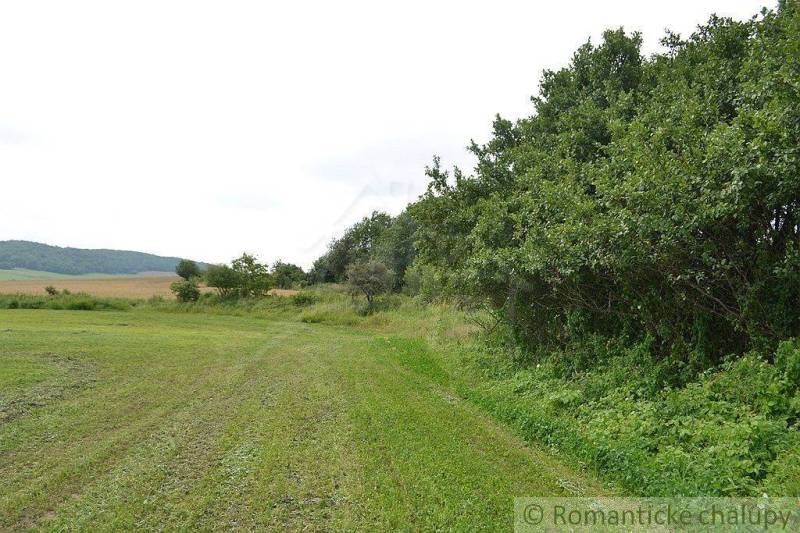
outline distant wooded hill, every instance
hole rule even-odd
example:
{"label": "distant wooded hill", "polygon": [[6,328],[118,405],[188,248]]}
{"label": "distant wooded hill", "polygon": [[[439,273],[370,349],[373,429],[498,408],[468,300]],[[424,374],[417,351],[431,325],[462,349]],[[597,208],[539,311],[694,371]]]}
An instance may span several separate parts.
{"label": "distant wooded hill", "polygon": [[[67,274],[103,273],[108,274],[133,274],[152,271],[172,272],[181,258],[159,256],[140,252],[103,249],[83,249],[53,246],[29,241],[10,240],[0,242],[0,269],[10,269],[19,268]],[[206,264],[199,263],[202,268],[207,268]]]}

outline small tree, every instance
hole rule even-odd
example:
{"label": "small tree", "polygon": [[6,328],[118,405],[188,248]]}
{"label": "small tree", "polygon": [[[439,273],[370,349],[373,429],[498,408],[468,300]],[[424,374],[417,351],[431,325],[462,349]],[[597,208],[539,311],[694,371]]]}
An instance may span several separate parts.
{"label": "small tree", "polygon": [[175,282],[171,284],[170,288],[175,295],[178,301],[183,302],[190,302],[197,301],[200,295],[200,291],[196,282],[192,280],[185,279],[185,280]]}
{"label": "small tree", "polygon": [[207,285],[216,289],[219,295],[223,298],[233,296],[239,288],[239,276],[233,269],[226,265],[211,265],[208,269],[205,275]]}
{"label": "small tree", "polygon": [[54,296],[58,294],[58,290],[53,286],[49,285],[45,287],[45,292],[50,296]]}
{"label": "small tree", "polygon": [[295,285],[301,283],[306,277],[306,276],[301,267],[290,263],[285,263],[279,260],[275,262],[272,268],[272,277],[275,286],[282,289],[290,289]]}
{"label": "small tree", "polygon": [[238,258],[233,260],[231,264],[232,270],[236,273],[239,283],[238,287],[240,296],[244,297],[265,295],[271,285],[271,278],[267,266],[258,262],[254,256],[244,253]]}
{"label": "small tree", "polygon": [[188,280],[195,277],[199,277],[201,273],[199,267],[194,261],[186,259],[182,259],[177,265],[175,271],[182,279]]}
{"label": "small tree", "polygon": [[367,300],[368,308],[372,310],[375,297],[392,289],[394,276],[392,271],[387,268],[385,264],[374,261],[352,264],[347,267],[346,276],[348,285],[352,294],[364,294]]}

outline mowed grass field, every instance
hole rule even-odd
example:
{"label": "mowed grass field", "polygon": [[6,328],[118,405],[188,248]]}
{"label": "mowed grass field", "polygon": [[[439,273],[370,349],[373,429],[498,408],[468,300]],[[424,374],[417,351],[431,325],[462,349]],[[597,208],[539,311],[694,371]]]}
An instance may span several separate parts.
{"label": "mowed grass field", "polygon": [[514,495],[563,495],[604,492],[599,483],[521,441],[512,432],[451,390],[447,364],[420,339],[363,328],[305,323],[289,319],[176,312],[139,308],[124,312],[100,312],[0,309],[0,529],[201,529],[354,530],[511,529]]}

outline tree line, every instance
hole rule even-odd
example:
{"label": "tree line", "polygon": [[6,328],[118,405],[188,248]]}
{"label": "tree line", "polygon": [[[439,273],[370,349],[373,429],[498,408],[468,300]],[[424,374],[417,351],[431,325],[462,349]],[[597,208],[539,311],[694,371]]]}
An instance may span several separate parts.
{"label": "tree line", "polygon": [[204,270],[194,261],[183,259],[177,265],[175,271],[183,280],[171,284],[171,289],[179,301],[187,302],[199,300],[200,294],[200,282],[215,289],[218,295],[223,298],[244,298],[265,296],[271,288],[289,289],[305,284],[307,279],[306,273],[299,266],[278,260],[271,267],[258,261],[254,255],[244,253],[229,264],[210,265]]}
{"label": "tree line", "polygon": [[599,43],[581,45],[565,68],[544,72],[532,115],[513,121],[496,117],[489,142],[469,145],[477,163],[472,173],[443,169],[437,157],[427,169],[428,190],[397,217],[374,211],[332,241],[307,274],[293,265],[265,267],[246,254],[228,266],[211,266],[204,276],[223,295],[251,296],[263,293],[274,284],[344,282],[370,302],[383,292],[403,290],[430,298],[454,298],[473,306],[486,306],[519,342],[539,350],[561,350],[581,342],[644,343],[656,359],[670,358],[689,368],[703,368],[731,354],[773,349],[780,340],[800,335],[800,123],[800,16],[795,2],[781,2],[778,8],[743,22],[715,16],[687,38],[667,32],[661,53],[643,56],[641,35],[607,30]]}
{"label": "tree line", "polygon": [[598,44],[587,43],[579,48],[566,68],[544,72],[531,116],[514,121],[496,117],[489,142],[469,146],[477,161],[473,174],[444,170],[436,158],[426,171],[430,181],[426,193],[397,218],[375,212],[350,228],[315,263],[310,275],[315,282],[347,281],[349,266],[378,261],[394,274],[392,288],[397,291],[410,282],[441,297],[457,296],[488,307],[519,341],[542,350],[562,349],[573,343],[600,339],[647,344],[654,357],[679,359],[684,365],[700,367],[752,349],[773,349],[779,340],[800,335],[800,59],[800,18],[797,3],[788,1],[745,22],[715,16],[687,38],[669,32],[662,40],[663,52],[644,56],[640,34],[607,30]]}

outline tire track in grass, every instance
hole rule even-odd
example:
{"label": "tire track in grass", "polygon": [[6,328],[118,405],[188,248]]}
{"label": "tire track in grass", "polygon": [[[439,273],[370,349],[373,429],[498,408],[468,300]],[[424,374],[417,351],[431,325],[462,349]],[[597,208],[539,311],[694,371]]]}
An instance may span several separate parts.
{"label": "tire track in grass", "polygon": [[[215,358],[212,365],[206,362],[180,381],[170,384],[179,386],[158,404],[150,397],[164,389],[157,384],[153,386],[127,385],[96,390],[90,397],[78,397],[40,411],[30,418],[8,426],[0,437],[0,443],[11,432],[13,441],[18,441],[22,447],[3,454],[3,463],[14,468],[0,467],[4,482],[0,496],[0,514],[7,525],[32,526],[44,517],[53,518],[55,512],[71,503],[85,507],[84,494],[91,495],[93,490],[100,495],[97,502],[108,502],[107,487],[109,473],[157,435],[165,425],[185,412],[191,413],[196,405],[201,415],[192,415],[203,421],[202,406],[214,404],[215,398],[225,398],[225,385],[218,385],[226,367],[237,361]],[[95,409],[99,405],[116,406],[112,412]],[[67,439],[66,434],[77,429],[80,433]],[[87,472],[94,472],[89,479],[87,484]],[[157,368],[151,374],[156,375],[161,371]],[[213,348],[214,355],[219,355],[219,351]],[[49,433],[42,435],[42,427]],[[161,376],[168,381],[169,376]]]}
{"label": "tire track in grass", "polygon": [[[207,372],[205,381],[193,387],[194,395],[161,417],[162,423],[134,446],[86,491],[57,513],[58,519],[47,525],[54,528],[82,528],[104,524],[114,528],[137,528],[158,529],[165,525],[186,523],[204,502],[196,493],[202,491],[205,474],[217,466],[223,453],[220,441],[227,428],[238,420],[247,422],[247,416],[255,414],[241,408],[259,384],[259,369],[262,363],[258,353],[253,356],[249,353],[228,361],[226,371]],[[263,349],[281,343],[282,337],[278,335],[263,344]],[[219,354],[223,351],[211,348]]]}
{"label": "tire track in grass", "polygon": [[[352,362],[343,376],[354,399],[349,414],[362,438],[356,442],[359,455],[365,466],[368,487],[370,478],[376,485],[373,494],[362,492],[360,498],[372,498],[377,512],[386,527],[475,529],[477,524],[484,524],[490,529],[511,526],[514,495],[570,495],[563,485],[565,479],[577,480],[582,477],[548,456],[529,447],[509,430],[472,405],[459,399],[425,374],[421,374],[403,365],[403,354],[395,354],[383,343],[374,342],[364,353],[353,353]],[[435,364],[423,361],[422,366],[440,377]],[[588,486],[592,492],[603,492],[599,484],[590,482]],[[417,363],[421,354],[416,353],[412,355]]]}
{"label": "tire track in grass", "polygon": [[[303,326],[306,331],[302,345],[289,347],[269,363],[283,367],[286,384],[274,399],[274,417],[270,420],[259,419],[236,439],[237,446],[232,446],[223,470],[219,469],[208,479],[210,510],[217,524],[248,529],[297,530],[329,530],[342,522],[341,516],[347,516],[352,503],[344,490],[347,479],[358,466],[353,464],[350,451],[350,429],[342,407],[343,395],[334,371],[337,353],[342,349],[339,341]],[[230,474],[232,468],[235,474],[232,483],[226,483],[225,476]],[[238,461],[237,452],[247,451],[242,461]],[[227,489],[232,486],[237,489],[232,492]],[[203,526],[194,521],[193,526]]]}
{"label": "tire track in grass", "polygon": [[[114,316],[95,318],[96,327],[111,334],[96,341],[94,357],[119,376],[71,399],[63,399],[0,428],[0,437],[11,436],[4,449],[13,462],[0,465],[0,475],[7,474],[12,484],[0,488],[0,527],[42,527],[46,529],[273,529],[286,530],[487,529],[511,528],[513,495],[564,495],[563,480],[581,477],[545,453],[529,447],[510,430],[452,391],[453,383],[423,342],[399,338],[379,339],[373,333],[343,328],[228,317],[149,315],[132,311],[125,322],[135,322],[142,331],[126,336],[112,323]],[[163,318],[149,345],[154,352],[143,354],[122,343],[135,343]],[[117,357],[102,359],[99,351],[117,347]],[[38,345],[30,338],[19,343],[21,347]],[[591,480],[586,482],[589,491],[601,492]]]}

